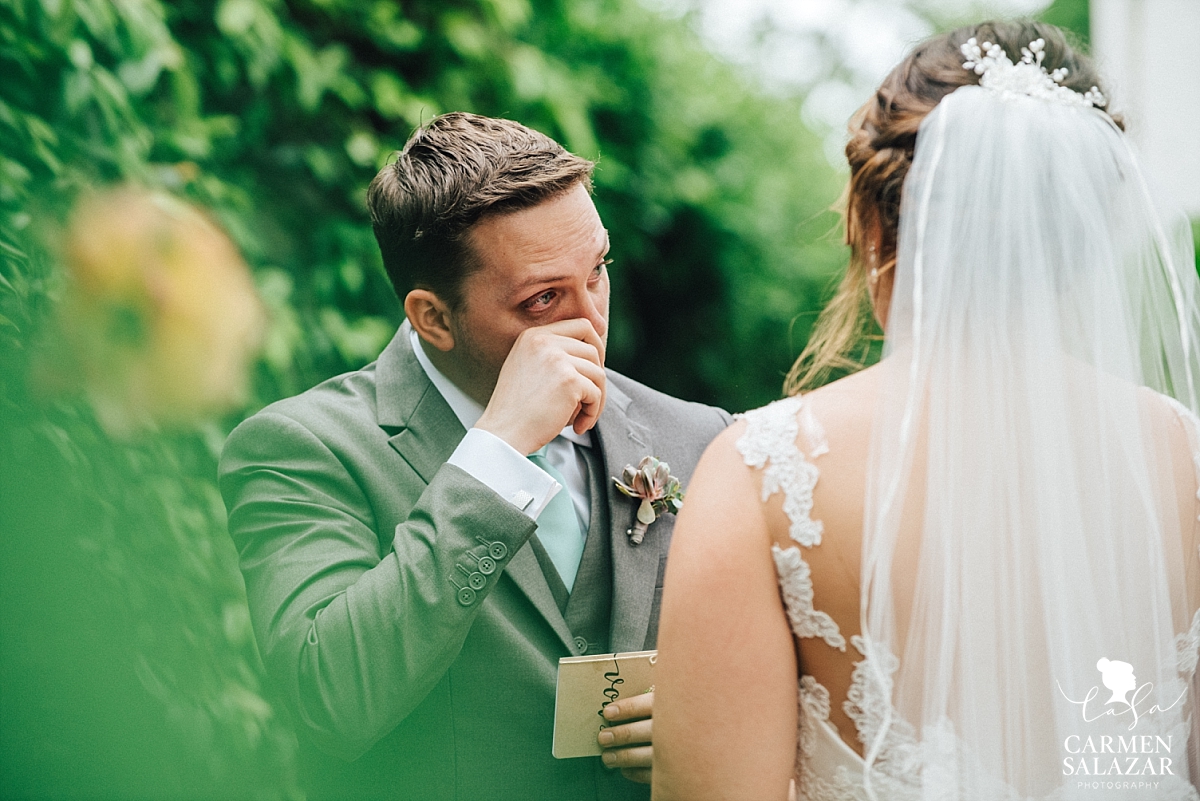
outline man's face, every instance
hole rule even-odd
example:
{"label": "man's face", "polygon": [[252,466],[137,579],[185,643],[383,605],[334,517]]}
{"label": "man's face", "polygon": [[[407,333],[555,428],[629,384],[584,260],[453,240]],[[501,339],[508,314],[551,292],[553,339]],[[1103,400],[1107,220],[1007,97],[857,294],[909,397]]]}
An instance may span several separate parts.
{"label": "man's face", "polygon": [[489,398],[503,364],[518,337],[525,329],[568,319],[582,318],[590,321],[600,338],[606,341],[608,328],[609,282],[606,266],[608,234],[584,185],[577,184],[569,190],[528,209],[485,217],[468,232],[468,242],[481,266],[462,282],[463,301],[450,320],[455,342],[452,355],[469,375],[470,387],[462,388],[482,402]]}

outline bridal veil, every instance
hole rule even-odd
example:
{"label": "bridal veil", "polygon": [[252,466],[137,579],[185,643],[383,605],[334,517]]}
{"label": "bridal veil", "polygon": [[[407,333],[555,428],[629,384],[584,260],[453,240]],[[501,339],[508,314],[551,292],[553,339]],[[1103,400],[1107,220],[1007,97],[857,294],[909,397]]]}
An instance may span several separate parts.
{"label": "bridal veil", "polygon": [[1200,409],[1200,313],[1191,236],[1185,221],[1158,208],[1126,137],[1106,114],[1090,105],[973,84],[949,93],[923,121],[903,195],[895,281],[887,326],[884,387],[874,427],[865,523],[862,614],[870,694],[882,700],[865,746],[868,796],[888,799],[884,775],[919,776],[912,793],[924,799],[1123,798],[1196,798],[1188,779],[1190,701],[1186,690],[1196,663],[1192,614],[1199,603],[1194,412]]}

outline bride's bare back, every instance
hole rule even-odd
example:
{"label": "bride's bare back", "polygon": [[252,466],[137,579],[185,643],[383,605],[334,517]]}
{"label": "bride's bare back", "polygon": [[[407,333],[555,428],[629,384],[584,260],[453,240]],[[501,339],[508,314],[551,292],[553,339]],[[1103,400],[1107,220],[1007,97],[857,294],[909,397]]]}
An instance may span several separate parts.
{"label": "bride's bare back", "polygon": [[[656,798],[784,798],[796,773],[797,678],[808,676],[829,693],[828,719],[844,744],[861,756],[863,750],[856,724],[844,709],[856,663],[864,658],[850,643],[860,631],[861,571],[867,468],[882,368],[874,366],[795,400],[795,448],[806,472],[788,488],[772,486],[764,501],[765,471],[752,465],[754,455],[746,420],[735,424],[713,443],[696,472],[673,542],[660,635],[659,687],[655,718],[656,740],[655,771]],[[1200,605],[1200,561],[1197,557],[1197,476],[1190,436],[1176,408],[1161,396],[1142,390],[1138,399],[1153,441],[1167,444],[1168,459],[1154,466],[1161,510],[1173,529],[1192,533],[1178,553],[1177,581],[1186,581],[1191,610]],[[827,635],[797,637],[778,587],[786,569],[771,556],[795,548],[810,571],[812,603],[793,604],[832,621],[811,626]],[[897,610],[911,607],[921,504],[909,503],[895,561]],[[797,536],[798,515],[819,527],[819,545],[800,545],[816,528]],[[785,511],[787,491],[806,496]],[[913,486],[909,497],[922,497],[925,487]],[[1176,629],[1186,631],[1188,620],[1180,615]],[[686,739],[687,749],[672,747]],[[778,443],[766,447],[780,454]]]}

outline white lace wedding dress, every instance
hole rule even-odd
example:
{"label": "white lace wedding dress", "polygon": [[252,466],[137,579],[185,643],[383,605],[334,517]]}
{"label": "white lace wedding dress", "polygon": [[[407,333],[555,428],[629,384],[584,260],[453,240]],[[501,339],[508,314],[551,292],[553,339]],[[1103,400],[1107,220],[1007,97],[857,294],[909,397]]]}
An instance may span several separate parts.
{"label": "white lace wedding dress", "polygon": [[[762,471],[762,501],[777,493],[783,493],[783,509],[790,522],[790,537],[796,544],[786,549],[773,545],[773,555],[786,612],[795,638],[820,638],[827,646],[846,652],[847,642],[833,618],[816,608],[811,571],[802,553],[820,545],[823,530],[821,522],[812,518],[813,494],[820,470],[799,448],[796,441],[803,430],[813,459],[829,451],[822,428],[799,395],[741,415],[748,427],[736,445],[746,464]],[[829,691],[809,675],[798,677],[799,720],[795,774],[799,798],[809,801],[866,801],[868,797],[864,784],[865,760],[843,740],[829,719],[832,701]],[[920,775],[921,748],[954,748],[954,744],[920,742],[912,726],[895,716],[870,772],[875,798],[893,801],[941,796]],[[848,645],[865,658],[854,664],[850,688],[842,707],[854,724],[861,744],[872,743],[891,702],[872,690],[863,638],[852,636]],[[1196,612],[1189,632],[1177,636],[1180,673],[1189,679],[1195,670],[1200,642],[1200,611]],[[1194,800],[1200,797],[1184,776],[1162,777],[1152,793],[1138,798]],[[1167,397],[1189,433],[1198,479],[1200,475],[1200,420],[1180,404]],[[884,668],[888,676],[899,666],[894,658]],[[1124,797],[1109,793],[1106,798]]]}

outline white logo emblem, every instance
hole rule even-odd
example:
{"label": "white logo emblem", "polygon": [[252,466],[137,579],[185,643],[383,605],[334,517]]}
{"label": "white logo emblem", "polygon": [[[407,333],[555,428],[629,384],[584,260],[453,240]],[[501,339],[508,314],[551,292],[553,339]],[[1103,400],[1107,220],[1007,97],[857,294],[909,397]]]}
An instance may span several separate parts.
{"label": "white logo emblem", "polygon": [[1126,694],[1137,689],[1137,684],[1132,665],[1126,662],[1102,658],[1097,662],[1096,667],[1102,674],[1102,681],[1105,687],[1112,691],[1112,696],[1105,704],[1120,703],[1130,706],[1130,702],[1126,698]]}

